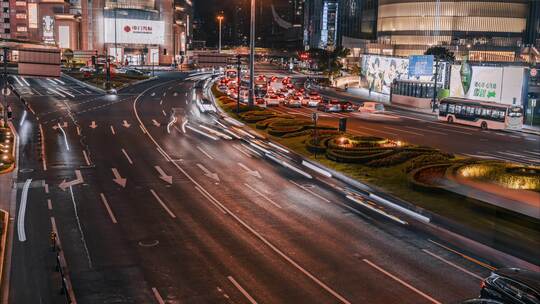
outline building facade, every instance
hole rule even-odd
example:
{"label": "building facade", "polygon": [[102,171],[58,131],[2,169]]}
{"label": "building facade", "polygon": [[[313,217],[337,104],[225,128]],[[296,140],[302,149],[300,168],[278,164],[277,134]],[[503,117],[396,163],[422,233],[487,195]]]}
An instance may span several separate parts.
{"label": "building facade", "polygon": [[337,42],[339,46],[349,47],[353,46],[351,42],[358,40],[370,41],[376,39],[377,29],[377,18],[378,0],[339,0],[339,16]]}
{"label": "building facade", "polygon": [[136,65],[145,64],[171,64],[175,62],[180,63],[191,41],[192,31],[192,0],[73,0],[69,2],[61,0],[39,0],[32,2],[24,0],[9,0],[11,9],[10,16],[10,38],[39,42],[57,46],[62,49],[71,49],[75,51],[85,51],[89,54],[96,54],[113,56],[113,60],[119,63],[127,63]]}
{"label": "building facade", "polygon": [[338,0],[310,0],[305,2],[304,15],[304,27],[303,44],[306,49],[320,48],[321,49],[333,49],[337,47],[338,37],[339,4]]}
{"label": "building facade", "polygon": [[514,61],[519,50],[523,43],[531,1],[523,0],[458,1],[454,0],[379,0],[377,27],[377,44],[371,45],[369,52],[391,55],[404,56],[415,54],[422,54],[430,45],[447,45],[460,57],[468,56],[471,60],[480,61]]}

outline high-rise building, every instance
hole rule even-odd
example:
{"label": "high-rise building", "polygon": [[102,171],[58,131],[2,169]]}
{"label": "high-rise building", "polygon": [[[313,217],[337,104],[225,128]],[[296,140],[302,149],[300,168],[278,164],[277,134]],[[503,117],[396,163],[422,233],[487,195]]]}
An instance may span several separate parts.
{"label": "high-rise building", "polygon": [[527,18],[527,26],[525,34],[524,43],[527,45],[535,45],[536,49],[540,49],[540,1],[530,1],[529,14]]}
{"label": "high-rise building", "polygon": [[2,18],[0,24],[0,38],[5,38],[3,39],[11,38],[10,32],[11,34],[10,7],[10,1],[8,0],[3,0],[2,3]]}
{"label": "high-rise building", "polygon": [[337,47],[338,31],[339,5],[338,0],[310,0],[305,3],[304,14],[304,45],[306,49],[312,48],[331,49]]}
{"label": "high-rise building", "polygon": [[338,27],[338,45],[346,47],[351,47],[355,40],[373,40],[376,38],[377,28],[377,18],[378,0],[339,0]]}

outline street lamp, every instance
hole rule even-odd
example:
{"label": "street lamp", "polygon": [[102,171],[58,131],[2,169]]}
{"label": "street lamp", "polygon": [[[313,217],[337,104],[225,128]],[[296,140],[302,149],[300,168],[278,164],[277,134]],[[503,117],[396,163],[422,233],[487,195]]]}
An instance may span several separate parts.
{"label": "street lamp", "polygon": [[251,11],[250,16],[251,14],[250,23],[250,58],[249,63],[250,67],[250,77],[249,92],[249,96],[248,103],[249,107],[252,107],[254,103],[254,71],[255,49],[255,0],[251,0]]}
{"label": "street lamp", "polygon": [[219,40],[218,49],[218,53],[221,53],[222,39],[222,22],[224,18],[224,16],[222,15],[220,15],[216,18],[218,19],[219,29]]}

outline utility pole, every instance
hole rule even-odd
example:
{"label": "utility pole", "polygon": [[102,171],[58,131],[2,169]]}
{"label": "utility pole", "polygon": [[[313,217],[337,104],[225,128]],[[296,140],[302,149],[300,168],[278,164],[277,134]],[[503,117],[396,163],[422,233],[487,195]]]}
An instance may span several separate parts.
{"label": "utility pole", "polygon": [[3,78],[2,76],[3,83],[3,87],[2,92],[4,104],[3,109],[3,114],[4,126],[8,125],[7,124],[7,99],[6,95],[7,89],[7,77],[8,49],[9,48],[5,47],[3,49]]}
{"label": "utility pole", "polygon": [[249,93],[248,106],[251,108],[254,104],[254,72],[255,50],[255,12],[256,14],[255,0],[251,0],[251,7],[250,30],[250,58],[249,62],[250,66],[250,74]]}
{"label": "utility pole", "polygon": [[219,36],[218,49],[218,53],[221,53],[222,45],[222,22],[224,18],[222,15],[220,15],[216,18],[218,19],[219,29]]}
{"label": "utility pole", "polygon": [[239,53],[237,56],[237,80],[238,84],[237,85],[238,89],[237,96],[237,113],[240,113],[240,97],[241,79],[241,56]]}
{"label": "utility pole", "polygon": [[432,111],[433,113],[436,112],[437,93],[437,83],[439,68],[439,61],[437,57],[435,55],[435,65],[434,84],[433,94],[432,105]]}
{"label": "utility pole", "polygon": [[114,38],[115,56],[115,62],[118,62],[117,45],[117,1],[114,8],[114,12],[115,30]]}

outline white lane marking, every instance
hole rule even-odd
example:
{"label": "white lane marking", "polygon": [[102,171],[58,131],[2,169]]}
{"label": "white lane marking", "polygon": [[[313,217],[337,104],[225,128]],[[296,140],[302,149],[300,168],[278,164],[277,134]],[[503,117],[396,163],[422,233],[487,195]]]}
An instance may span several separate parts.
{"label": "white lane marking", "polygon": [[232,284],[248,299],[250,303],[254,304],[258,304],[257,303],[253,297],[231,276],[228,276],[229,282],[230,280]]}
{"label": "white lane marking", "polygon": [[483,267],[492,271],[496,269],[496,268],[491,266],[476,259],[466,255],[458,251],[444,245],[433,240],[429,239],[428,240],[428,241],[436,245],[449,251],[462,257],[463,258]]}
{"label": "white lane marking", "polygon": [[415,292],[419,295],[423,297],[433,303],[438,304],[443,304],[430,296],[404,281],[380,267],[374,263],[366,259],[362,260],[369,265],[382,273],[398,282],[404,286]]}
{"label": "white lane marking", "polygon": [[[233,213],[219,201],[216,201],[232,218],[249,231],[278,255],[299,271],[341,302],[346,304],[350,304],[350,302],[340,294],[327,285],[310,272],[304,268],[270,242],[253,228],[250,226],[234,213]],[[142,121],[137,110],[137,103],[142,96],[151,89],[162,84],[159,84],[144,91],[136,97],[133,103],[133,112],[138,122],[142,124]],[[173,165],[197,187],[201,187],[197,181],[190,175],[176,162],[172,162]],[[150,133],[146,133],[149,139],[159,148],[162,148]],[[207,192],[204,189],[200,188],[199,191]],[[171,158],[167,155],[170,160]]]}
{"label": "white lane marking", "polygon": [[162,297],[157,289],[158,288],[152,287],[152,291],[155,298],[158,303],[159,304],[165,304],[165,303]]}
{"label": "white lane marking", "polygon": [[172,218],[176,218],[176,216],[162,200],[153,189],[150,189],[150,190],[152,194],[159,203]]}
{"label": "white lane marking", "polygon": [[85,150],[82,150],[83,155],[87,166],[90,166],[91,165],[87,154]]}
{"label": "white lane marking", "polygon": [[140,124],[139,126],[143,133],[144,134],[146,134],[146,131],[144,127]]}
{"label": "white lane marking", "polygon": [[435,131],[427,129],[423,128],[425,129],[414,127],[408,126],[407,128],[415,130],[422,132],[426,132],[442,135],[446,135],[448,134],[443,132],[437,131]]}
{"label": "white lane marking", "polygon": [[78,212],[78,208],[75,199],[72,186],[69,186],[74,211],[75,217],[80,235],[81,236],[81,240],[83,244],[86,256],[88,263],[88,267],[92,269],[92,262],[88,247],[86,242],[85,237],[80,220],[80,218]]}
{"label": "white lane marking", "polygon": [[256,189],[250,185],[246,183],[244,183],[244,185],[260,196],[262,197],[275,206],[281,209],[282,207],[267,196]]}
{"label": "white lane marking", "polygon": [[44,184],[45,192],[47,194],[49,194],[49,187],[47,183]]}
{"label": "white lane marking", "polygon": [[535,158],[531,158],[525,155],[519,154],[514,153],[506,151],[497,151],[498,154],[501,154],[515,157],[529,162],[535,163],[540,161]]}
{"label": "white lane marking", "polygon": [[200,151],[206,156],[210,159],[213,160],[214,158],[207,152],[202,148],[199,146],[195,147]]}
{"label": "white lane marking", "polygon": [[121,150],[124,155],[130,164],[133,165],[133,162],[128,154],[125,149],[122,148]]}
{"label": "white lane marking", "polygon": [[41,150],[42,166],[44,171],[47,171],[46,157],[45,150],[45,140],[43,128],[41,122],[39,125],[39,129],[41,137]]}
{"label": "white lane marking", "polygon": [[378,132],[392,135],[397,136],[398,134],[391,132],[378,129],[375,129],[363,126],[359,126],[360,129],[364,129],[374,132]]}
{"label": "white lane marking", "polygon": [[538,156],[540,156],[540,152],[530,151],[523,151],[523,152]]}
{"label": "white lane marking", "polygon": [[435,127],[435,126],[426,125],[425,127],[428,128],[433,129],[440,130],[448,132],[452,132],[457,133],[468,135],[473,135],[473,134],[469,132],[465,132],[456,130],[454,130],[448,127],[444,128]]}
{"label": "white lane marking", "polygon": [[394,127],[383,126],[382,128],[393,130],[399,132],[403,132],[408,133],[419,136],[424,136],[424,134],[422,134],[415,132],[409,131],[402,129],[392,128]]}
{"label": "white lane marking", "polygon": [[358,204],[379,214],[397,222],[403,225],[407,225],[408,223],[395,216],[388,213],[372,205],[367,202],[365,202],[350,195],[347,195],[346,198]]}
{"label": "white lane marking", "polygon": [[76,128],[78,136],[81,136],[81,131],[79,126],[76,127]]}
{"label": "white lane marking", "polygon": [[53,210],[52,203],[51,199],[47,199],[47,202],[48,210],[52,210],[52,208]]}
{"label": "white lane marking", "polygon": [[116,134],[115,131],[114,127],[111,125],[110,128],[112,134],[115,135]]}
{"label": "white lane marking", "polygon": [[165,111],[163,109],[162,112],[163,116],[167,116]]}
{"label": "white lane marking", "polygon": [[219,139],[216,137],[211,135],[197,129],[190,126],[191,125],[186,125],[186,128],[191,130],[197,133],[207,137],[209,138],[217,141]]}
{"label": "white lane marking", "polygon": [[216,208],[224,214],[227,214],[227,212],[220,204],[215,198],[206,191],[202,191],[204,190],[200,187],[195,185],[195,189],[201,193],[201,195],[211,202]]}
{"label": "white lane marking", "polygon": [[61,131],[63,134],[66,147],[67,151],[70,151],[70,149],[68,141],[67,136],[63,128],[60,124],[61,123],[58,123],[58,127]]}
{"label": "white lane marking", "polygon": [[289,180],[291,183],[315,196],[328,203],[331,201],[322,196],[303,186],[291,180]]}
{"label": "white lane marking", "polygon": [[455,268],[480,280],[483,280],[483,278],[476,274],[471,272],[464,268],[451,262],[436,254],[426,249],[422,249],[422,251],[443,262]]}
{"label": "white lane marking", "polygon": [[117,220],[104,194],[105,193],[100,193],[100,196],[102,201],[105,206],[111,220],[114,224],[117,224]]}
{"label": "white lane marking", "polygon": [[17,222],[18,237],[20,242],[25,242],[26,240],[25,227],[25,218],[27,203],[29,187],[32,181],[32,179],[27,179],[24,185],[22,190],[20,203],[18,215]]}

